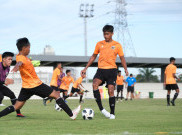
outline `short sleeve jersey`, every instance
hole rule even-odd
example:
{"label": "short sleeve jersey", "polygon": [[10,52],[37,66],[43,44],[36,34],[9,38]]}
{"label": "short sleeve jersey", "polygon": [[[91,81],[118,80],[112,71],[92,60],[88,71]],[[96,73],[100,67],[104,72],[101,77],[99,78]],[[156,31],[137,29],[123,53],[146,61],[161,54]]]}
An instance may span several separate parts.
{"label": "short sleeve jersey", "polygon": [[50,85],[53,86],[58,87],[57,80],[58,82],[58,76],[60,76],[60,69],[56,68],[53,72],[53,73]]}
{"label": "short sleeve jersey", "polygon": [[80,78],[79,78],[74,82],[73,86],[74,88],[78,88],[78,87],[82,82],[83,80],[81,76]]}
{"label": "short sleeve jersey", "polygon": [[125,76],[120,75],[122,76],[117,76],[116,84],[119,85],[123,85],[124,77]]}
{"label": "short sleeve jersey", "polygon": [[113,40],[112,42],[107,42],[104,40],[99,42],[98,42],[95,48],[94,54],[99,54],[98,67],[98,68],[103,69],[108,69],[117,68],[116,61],[115,63],[117,56],[117,55],[122,56],[124,56],[123,50],[121,44],[120,44],[117,42]]}
{"label": "short sleeve jersey", "polygon": [[20,74],[22,79],[22,87],[25,88],[34,88],[41,85],[42,83],[42,82],[38,77],[36,73],[33,65],[31,61],[28,57],[21,55],[18,54],[16,57],[16,62],[20,62],[24,63],[19,67]]}
{"label": "short sleeve jersey", "polygon": [[174,73],[175,75],[177,67],[175,65],[171,64],[170,64],[166,67],[165,72],[166,80],[166,84],[176,84],[176,80],[173,75]]}
{"label": "short sleeve jersey", "polygon": [[67,90],[69,90],[70,83],[74,83],[74,81],[73,77],[69,76],[71,77],[66,76],[62,78],[62,82],[60,86],[60,89]]}

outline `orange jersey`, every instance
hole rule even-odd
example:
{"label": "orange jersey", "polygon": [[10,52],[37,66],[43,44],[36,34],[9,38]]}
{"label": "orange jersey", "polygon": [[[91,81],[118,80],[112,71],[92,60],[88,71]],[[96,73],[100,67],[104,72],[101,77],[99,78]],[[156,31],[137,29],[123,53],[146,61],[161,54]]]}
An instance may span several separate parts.
{"label": "orange jersey", "polygon": [[166,67],[165,72],[166,80],[166,84],[176,84],[176,80],[173,75],[174,73],[175,75],[177,67],[175,65],[171,64],[170,64]]}
{"label": "orange jersey", "polygon": [[123,85],[124,80],[124,76],[120,75],[122,76],[117,76],[116,84],[119,85]]}
{"label": "orange jersey", "polygon": [[18,54],[16,57],[16,62],[20,62],[24,63],[19,67],[20,75],[21,73],[22,83],[22,88],[34,88],[42,84],[42,82],[38,77],[36,73],[33,65],[29,58],[25,57],[26,56],[20,55]]}
{"label": "orange jersey", "polygon": [[94,54],[99,54],[98,67],[99,68],[104,69],[108,69],[117,68],[116,62],[115,62],[117,57],[117,53],[120,56],[124,56],[123,50],[121,44],[120,44],[117,42],[113,40],[113,41],[109,43],[104,40],[99,42],[98,42],[95,48]]}
{"label": "orange jersey", "polygon": [[53,73],[50,85],[53,86],[58,87],[57,80],[58,82],[58,76],[60,76],[60,69],[56,68],[53,72]]}
{"label": "orange jersey", "polygon": [[0,62],[2,62],[2,55],[0,55]]}
{"label": "orange jersey", "polygon": [[74,80],[73,77],[69,76],[71,77],[66,76],[62,78],[62,82],[60,86],[60,89],[67,90],[69,90],[69,86],[72,81],[73,84]]}
{"label": "orange jersey", "polygon": [[79,78],[74,82],[73,86],[74,88],[78,88],[78,87],[82,82],[83,80],[81,76],[80,78]]}

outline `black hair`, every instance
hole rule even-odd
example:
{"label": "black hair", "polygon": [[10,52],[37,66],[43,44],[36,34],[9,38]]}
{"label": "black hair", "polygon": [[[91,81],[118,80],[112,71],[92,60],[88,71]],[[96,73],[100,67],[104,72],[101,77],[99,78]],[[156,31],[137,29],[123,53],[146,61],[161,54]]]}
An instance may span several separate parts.
{"label": "black hair", "polygon": [[5,52],[2,54],[2,58],[10,57],[14,57],[14,53],[10,52]]}
{"label": "black hair", "polygon": [[19,51],[22,51],[22,48],[25,46],[29,46],[30,44],[29,40],[25,37],[23,38],[21,38],[17,40],[16,45]]}
{"label": "black hair", "polygon": [[113,34],[114,28],[112,25],[105,25],[103,28],[103,32],[112,32]]}
{"label": "black hair", "polygon": [[133,74],[130,74],[130,76],[133,76]]}
{"label": "black hair", "polygon": [[177,60],[173,57],[171,57],[170,60],[170,62]]}
{"label": "black hair", "polygon": [[120,71],[122,70],[118,70],[118,73],[122,72]]}
{"label": "black hair", "polygon": [[66,70],[66,74],[72,71],[70,70]]}

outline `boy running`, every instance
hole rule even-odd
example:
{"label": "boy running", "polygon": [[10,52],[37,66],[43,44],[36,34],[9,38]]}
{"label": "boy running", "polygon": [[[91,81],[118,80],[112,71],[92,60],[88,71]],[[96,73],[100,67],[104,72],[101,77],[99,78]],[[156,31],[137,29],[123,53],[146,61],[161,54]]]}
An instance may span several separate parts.
{"label": "boy running", "polygon": [[124,99],[123,94],[123,83],[125,82],[124,78],[125,77],[121,75],[121,71],[119,69],[116,82],[117,86],[117,102],[119,98],[118,95],[119,97],[119,92],[121,92],[121,100]]}
{"label": "boy running", "polygon": [[66,98],[67,97],[70,84],[70,83],[74,83],[74,80],[72,76],[71,78],[71,71],[70,70],[66,70],[66,75],[68,75],[62,78],[62,82],[60,86],[60,92],[63,92],[63,96],[65,100]]}
{"label": "boy running", "polygon": [[174,95],[174,96],[171,102],[172,105],[175,106],[175,101],[177,98],[179,94],[179,88],[176,82],[176,79],[180,80],[176,75],[176,71],[177,67],[175,65],[175,59],[176,58],[172,57],[170,59],[170,64],[166,67],[164,77],[164,86],[166,87],[167,93],[167,106],[170,106],[170,98],[171,90],[175,90],[176,92]]}
{"label": "boy running", "polygon": [[[112,39],[114,28],[114,27],[110,25],[107,25],[103,27],[103,32],[105,40],[98,42],[95,48],[95,50],[89,61],[87,65],[81,72],[81,76],[85,75],[88,68],[95,60],[98,54],[99,54],[98,67],[97,73],[95,75],[93,81],[93,92],[97,103],[100,110],[104,116],[111,119],[115,119],[115,98],[114,93],[115,85],[117,77],[117,66],[115,62],[118,54],[119,56],[122,64],[125,70],[126,75],[128,75],[128,72],[126,62],[124,56],[123,50],[121,44],[120,44]],[[102,105],[101,98],[98,87],[105,82],[107,83],[109,96],[110,112],[110,113],[104,109]]]}
{"label": "boy running", "polygon": [[19,70],[21,75],[22,81],[22,88],[19,95],[17,102],[13,105],[15,106],[10,106],[6,108],[2,111],[0,113],[0,117],[2,117],[11,113],[22,108],[25,103],[31,96],[35,95],[39,96],[43,98],[47,97],[51,97],[55,99],[57,104],[68,114],[71,119],[76,119],[77,116],[80,110],[80,106],[72,112],[70,108],[68,106],[63,100],[57,92],[50,87],[43,83],[42,82],[38,77],[36,73],[33,65],[30,60],[27,56],[30,52],[30,44],[28,39],[26,38],[21,38],[19,39],[18,39],[16,44],[18,49],[19,53],[16,57],[16,61],[17,63],[13,69],[12,72],[16,72]]}
{"label": "boy running", "polygon": [[[0,93],[1,97],[2,97],[6,96],[10,98],[11,100],[12,105],[14,105],[15,104],[17,100],[14,93],[7,87],[6,86],[10,85],[8,84],[13,84],[14,82],[14,80],[6,78],[8,75],[10,70],[10,66],[11,66],[14,55],[13,53],[9,52],[4,52],[2,55],[2,60],[4,61],[0,62]],[[22,115],[19,109],[17,111],[16,109],[17,117],[24,117],[24,115]]]}
{"label": "boy running", "polygon": [[79,103],[83,103],[83,99],[82,101],[83,96],[83,92],[84,92],[81,87],[83,87],[82,83],[83,79],[87,76],[85,75],[82,76],[76,80],[73,84],[73,86],[71,92],[68,96],[65,96],[65,98],[71,97],[76,91],[80,96],[80,100]]}

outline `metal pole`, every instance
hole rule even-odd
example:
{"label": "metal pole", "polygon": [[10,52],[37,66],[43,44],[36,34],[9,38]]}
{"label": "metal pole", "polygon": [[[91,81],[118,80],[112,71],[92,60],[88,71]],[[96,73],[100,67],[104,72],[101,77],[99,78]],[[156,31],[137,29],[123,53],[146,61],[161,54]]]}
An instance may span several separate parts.
{"label": "metal pole", "polygon": [[84,31],[85,45],[85,56],[87,56],[87,21],[85,16],[84,19]]}

